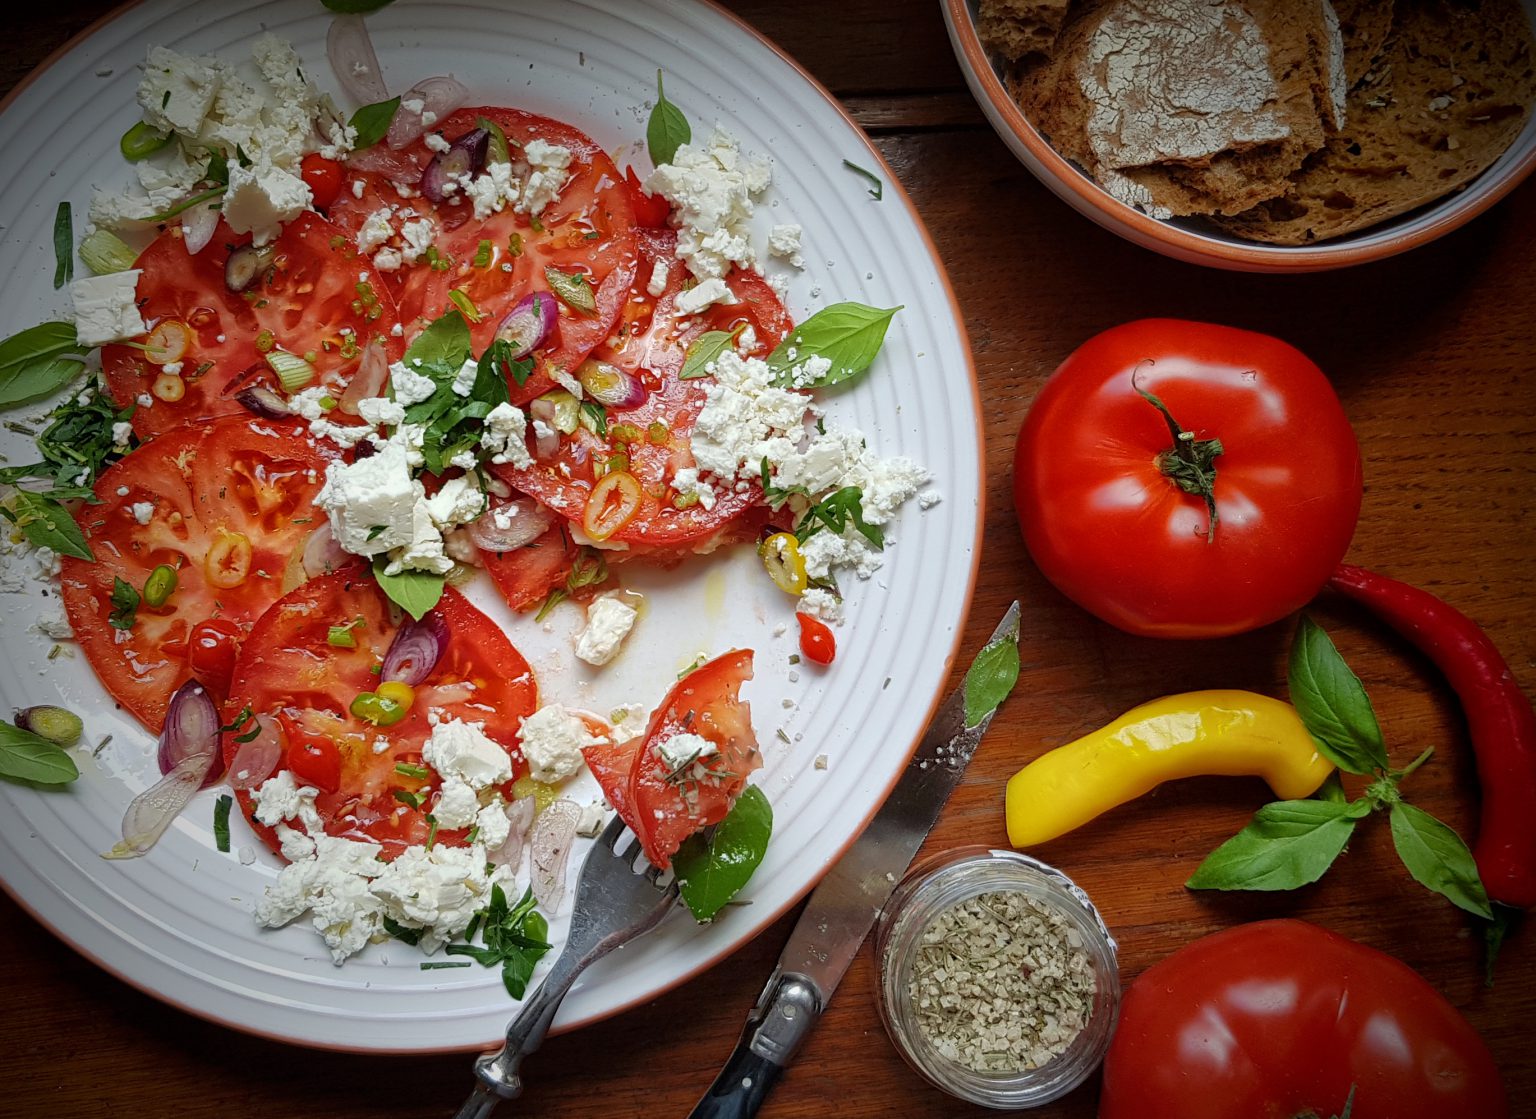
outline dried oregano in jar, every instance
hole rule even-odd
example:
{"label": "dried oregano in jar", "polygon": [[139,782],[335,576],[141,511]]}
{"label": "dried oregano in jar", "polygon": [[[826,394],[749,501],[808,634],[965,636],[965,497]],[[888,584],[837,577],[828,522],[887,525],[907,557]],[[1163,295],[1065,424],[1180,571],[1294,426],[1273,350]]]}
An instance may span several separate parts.
{"label": "dried oregano in jar", "polygon": [[1061,911],[1020,891],[995,891],[974,896],[942,911],[923,931],[911,966],[908,994],[916,1023],[936,1050],[946,1058],[978,1072],[1013,1073],[1039,1068],[1066,1051],[1085,1027],[1094,1002],[1096,983],[1093,966],[1077,929]]}

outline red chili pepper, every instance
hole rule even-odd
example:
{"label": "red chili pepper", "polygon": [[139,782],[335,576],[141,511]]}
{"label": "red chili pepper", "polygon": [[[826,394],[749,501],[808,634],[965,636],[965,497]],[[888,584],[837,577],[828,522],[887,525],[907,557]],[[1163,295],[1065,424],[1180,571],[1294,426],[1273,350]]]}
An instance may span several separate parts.
{"label": "red chili pepper", "polygon": [[1517,684],[1503,656],[1473,620],[1427,592],[1357,567],[1342,564],[1329,581],[1330,587],[1363,604],[1417,646],[1437,665],[1461,701],[1476,759],[1483,804],[1474,855],[1489,898],[1520,909],[1536,906],[1536,710]]}

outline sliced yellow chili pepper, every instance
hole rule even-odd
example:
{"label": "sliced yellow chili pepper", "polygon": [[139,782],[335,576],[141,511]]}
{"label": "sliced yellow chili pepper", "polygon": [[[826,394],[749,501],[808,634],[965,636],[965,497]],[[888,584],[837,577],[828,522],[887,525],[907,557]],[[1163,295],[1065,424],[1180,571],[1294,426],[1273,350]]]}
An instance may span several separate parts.
{"label": "sliced yellow chili pepper", "polygon": [[1287,703],[1252,692],[1236,690],[1205,690],[1165,697],[1134,708],[1105,727],[1042,755],[1012,777],[1007,785],[1005,805],[1009,841],[1016,847],[1027,847],[1055,838],[1171,779],[1199,775],[1258,776],[1265,779],[1279,799],[1298,799],[1316,791],[1334,767],[1321,756],[1295,709]]}
{"label": "sliced yellow chili pepper", "polygon": [[787,593],[797,596],[803,595],[808,585],[805,561],[800,551],[798,539],[789,532],[778,532],[764,539],[759,547],[759,554],[768,573],[776,585]]}

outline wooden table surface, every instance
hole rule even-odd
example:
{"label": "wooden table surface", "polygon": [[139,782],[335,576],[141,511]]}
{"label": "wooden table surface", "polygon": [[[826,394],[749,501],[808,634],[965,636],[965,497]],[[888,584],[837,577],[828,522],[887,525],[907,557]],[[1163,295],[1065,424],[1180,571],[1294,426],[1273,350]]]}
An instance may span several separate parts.
{"label": "wooden table surface", "polygon": [[[937,0],[736,1],[734,9],[811,70],[871,133],[925,218],[954,284],[973,346],[987,418],[987,519],[980,577],[962,655],[967,664],[1010,598],[1023,599],[1023,677],[924,850],[979,843],[1006,846],[1000,807],[1005,779],[1046,746],[1069,740],[1153,696],[1201,687],[1244,687],[1281,694],[1291,620],[1236,639],[1173,644],[1132,638],[1083,614],[1043,581],[1023,549],[1008,495],[1013,436],[1034,393],[1063,356],[1096,331],[1136,317],[1168,315],[1226,323],[1281,335],[1328,370],[1360,438],[1367,490],[1350,560],[1432,590],[1483,623],[1529,695],[1536,686],[1536,184],[1527,184],[1489,213],[1434,245],[1377,265],[1324,275],[1258,278],[1175,263],[1114,238],[1058,202],[1012,158],[971,101],[947,43]],[[210,1024],[163,1005],[94,967],[0,895],[0,1115],[33,1117],[290,1115],[316,1119],[448,1116],[471,1084],[468,1057],[384,1058],[306,1051]],[[1255,780],[1197,779],[1175,784],[1040,850],[1093,895],[1119,941],[1124,981],[1195,937],[1250,919],[1303,916],[1403,958],[1460,1008],[1487,1041],[1504,1075],[1516,1115],[1536,1118],[1536,935],[1527,927],[1506,946],[1496,988],[1480,985],[1477,942],[1460,912],[1414,883],[1394,858],[1384,820],[1371,820],[1322,884],[1287,895],[1194,895],[1180,885],[1202,856],[1242,825],[1268,792]],[[528,1094],[507,1114],[683,1116],[715,1075],[791,927],[791,914],[709,973],[624,1016],[550,1041],[531,1063]],[[1411,798],[1470,837],[1477,824],[1478,791],[1461,715],[1434,666],[1360,612],[1324,597],[1313,608],[1372,693],[1394,759],[1403,764],[1431,743],[1436,757],[1410,780]],[[926,1086],[894,1053],[875,1014],[872,959],[866,945],[809,1042],[763,1112],[768,1118],[985,1115]],[[0,88],[7,88],[109,3],[30,4],[0,41]],[[1096,1110],[1096,1079],[1041,1115],[1086,1118]]]}

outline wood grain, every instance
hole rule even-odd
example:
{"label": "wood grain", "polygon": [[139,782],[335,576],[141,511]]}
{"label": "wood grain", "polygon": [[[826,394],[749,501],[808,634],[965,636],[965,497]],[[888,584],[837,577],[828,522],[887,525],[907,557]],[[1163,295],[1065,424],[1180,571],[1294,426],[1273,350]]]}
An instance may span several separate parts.
{"label": "wood grain", "polygon": [[[733,7],[796,57],[867,125],[927,222],[950,273],[973,343],[986,414],[988,513],[979,585],[961,662],[966,664],[1011,598],[1024,600],[1024,676],[925,850],[1005,842],[1000,802],[1005,779],[1027,760],[1157,694],[1222,685],[1279,691],[1291,622],[1223,642],[1169,643],[1135,639],[1094,621],[1065,600],[1035,571],[1019,539],[1009,496],[1012,440],[1031,397],[1058,362],[1092,332],[1135,317],[1165,315],[1222,322],[1278,334],[1302,348],[1331,374],[1365,452],[1367,491],[1351,560],[1437,592],[1486,626],[1528,694],[1536,687],[1536,187],[1528,184],[1472,225],[1410,255],[1341,273],[1280,278],[1219,273],[1165,260],[1112,237],[1061,205],[1006,152],[968,100],[933,0],[848,0],[836,5],[741,0]],[[447,1116],[470,1084],[468,1057],[376,1058],[299,1050],[192,1019],[98,971],[0,896],[0,982],[10,997],[0,1025],[0,1117],[303,1115],[311,1119]],[[1125,980],[1198,935],[1249,919],[1301,915],[1400,956],[1458,1005],[1487,1040],[1505,1075],[1516,1116],[1536,1118],[1536,1068],[1530,1023],[1536,1019],[1536,946],[1527,927],[1506,947],[1496,988],[1480,985],[1477,944],[1459,913],[1412,882],[1394,859],[1384,820],[1372,820],[1323,883],[1287,896],[1196,896],[1181,886],[1202,855],[1240,827],[1266,793],[1257,782],[1205,779],[1172,785],[1040,850],[1093,894],[1119,940]],[[530,1065],[530,1090],[513,1115],[685,1115],[728,1051],[789,930],[790,916],[703,977],[617,1019],[550,1041]],[[1395,760],[1435,744],[1435,760],[1410,779],[1412,800],[1470,836],[1476,831],[1477,787],[1461,718],[1441,678],[1421,656],[1351,606],[1323,597],[1313,609],[1370,688]],[[867,947],[764,1114],[774,1118],[987,1115],[927,1087],[894,1054],[875,1013]],[[30,8],[0,44],[0,85],[7,87],[71,33],[110,6],[96,1]],[[1095,1113],[1093,1082],[1041,1116],[1082,1119]]]}

